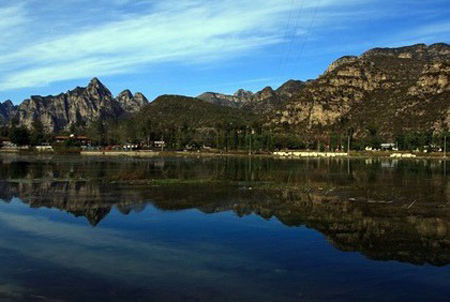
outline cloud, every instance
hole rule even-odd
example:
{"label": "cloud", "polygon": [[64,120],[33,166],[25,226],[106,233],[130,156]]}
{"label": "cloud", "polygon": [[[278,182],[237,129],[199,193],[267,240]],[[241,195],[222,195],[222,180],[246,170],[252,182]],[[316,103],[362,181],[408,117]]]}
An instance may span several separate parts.
{"label": "cloud", "polygon": [[[153,63],[170,62],[200,64],[243,54],[248,51],[283,42],[290,35],[306,35],[308,26],[313,15],[317,10],[332,7],[338,3],[343,4],[335,0],[311,1],[245,0],[202,1],[198,0],[164,1],[135,1],[131,5],[129,1],[121,0],[109,2],[111,7],[104,13],[100,10],[102,1],[96,6],[84,0],[64,1],[65,7],[62,2],[37,5],[36,1],[28,0],[23,5],[0,8],[0,16],[18,16],[0,21],[0,28],[4,32],[15,29],[15,46],[0,50],[0,90],[6,90],[36,86],[43,86],[57,81],[134,72],[148,68]],[[286,27],[286,20],[288,15],[296,17],[295,26]],[[351,0],[343,3],[352,4],[359,1]]]}
{"label": "cloud", "polygon": [[415,31],[416,35],[421,36],[429,37],[433,37],[436,35],[445,34],[450,37],[450,22],[438,22],[440,23],[435,23],[424,26],[419,28]]}
{"label": "cloud", "polygon": [[26,23],[26,17],[24,13],[23,5],[17,4],[13,6],[0,6],[0,39],[3,43],[0,43],[0,54],[2,55],[11,46],[11,42],[16,42],[12,40],[14,40],[16,35],[20,34],[20,26]]}
{"label": "cloud", "polygon": [[[258,272],[272,272],[275,266],[269,261],[263,262],[259,259],[228,246],[201,240],[181,242],[176,243],[150,236],[143,239],[125,228],[92,228],[87,226],[48,219],[44,216],[19,213],[5,208],[0,211],[0,225],[3,230],[8,230],[0,238],[0,250],[5,249],[11,250],[31,260],[35,263],[48,263],[59,266],[66,271],[73,269],[77,272],[86,272],[114,280],[119,280],[147,286],[146,282],[150,279],[174,282],[185,282],[190,279],[197,283],[207,280],[215,280],[228,274],[236,281],[235,286],[250,286],[235,268],[240,267],[249,271],[259,266]],[[20,287],[15,292],[22,292]],[[24,236],[17,236],[18,232]],[[0,285],[0,295],[2,290]]]}
{"label": "cloud", "polygon": [[[17,4],[0,6],[0,91],[48,85],[59,81],[90,78],[90,77],[145,72],[162,63],[189,64],[209,64],[254,53],[258,50],[272,51],[271,46],[283,45],[286,53],[270,53],[288,59],[293,52],[301,53],[307,41],[319,41],[322,53],[337,46],[332,43],[333,39],[330,35],[343,34],[343,39],[360,46],[368,43],[367,39],[363,40],[354,33],[349,39],[345,30],[355,28],[361,23],[374,22],[384,19],[392,20],[398,17],[396,4],[383,9],[378,1],[364,0],[320,0],[316,1],[300,0],[153,0],[99,0],[94,2],[87,0],[49,0],[44,2],[39,0],[24,0]],[[393,40],[399,42],[421,40],[427,42],[437,39],[449,32],[449,22],[424,26],[410,26],[411,33],[400,34],[401,30],[396,29],[389,33],[389,38],[378,32],[376,41]],[[409,19],[422,11],[415,9]],[[408,1],[416,6],[419,1]],[[318,55],[318,49],[314,49],[313,55]]]}

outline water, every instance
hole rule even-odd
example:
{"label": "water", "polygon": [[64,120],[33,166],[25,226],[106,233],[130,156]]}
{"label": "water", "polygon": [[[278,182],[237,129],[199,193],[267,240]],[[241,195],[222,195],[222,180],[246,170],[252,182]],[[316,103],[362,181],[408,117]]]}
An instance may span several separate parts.
{"label": "water", "polygon": [[359,160],[287,160],[232,158],[162,158],[147,160],[84,158],[73,156],[31,156],[1,155],[0,163],[0,300],[11,301],[343,301],[447,301],[450,294],[450,183],[444,161],[406,161],[365,159]]}

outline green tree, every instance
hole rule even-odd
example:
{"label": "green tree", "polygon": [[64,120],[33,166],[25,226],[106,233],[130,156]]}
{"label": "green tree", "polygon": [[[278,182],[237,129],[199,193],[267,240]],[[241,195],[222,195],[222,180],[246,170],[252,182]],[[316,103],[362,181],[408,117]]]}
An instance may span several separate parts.
{"label": "green tree", "polygon": [[41,121],[39,120],[34,120],[32,123],[32,130],[30,134],[30,144],[34,146],[37,145],[39,145],[43,143],[45,139],[45,129]]}
{"label": "green tree", "polygon": [[27,128],[23,126],[19,126],[21,127],[12,127],[9,132],[9,137],[12,143],[17,144],[15,145],[21,146],[28,145],[30,142],[30,136],[29,132]]}

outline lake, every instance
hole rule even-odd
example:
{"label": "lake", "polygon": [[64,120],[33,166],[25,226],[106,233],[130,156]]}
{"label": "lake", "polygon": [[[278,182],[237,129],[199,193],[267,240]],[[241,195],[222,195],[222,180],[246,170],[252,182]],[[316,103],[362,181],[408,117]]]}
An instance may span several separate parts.
{"label": "lake", "polygon": [[344,301],[447,301],[450,296],[450,180],[445,161],[372,159],[318,159],[280,160],[269,158],[226,157],[220,158],[165,158],[143,159],[119,158],[110,159],[74,156],[0,155],[0,301]]}

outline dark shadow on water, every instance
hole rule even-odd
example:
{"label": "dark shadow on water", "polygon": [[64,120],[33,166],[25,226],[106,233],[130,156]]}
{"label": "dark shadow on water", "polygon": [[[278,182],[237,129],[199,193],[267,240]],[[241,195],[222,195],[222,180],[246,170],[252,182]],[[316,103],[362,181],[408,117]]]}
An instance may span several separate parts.
{"label": "dark shadow on water", "polygon": [[306,226],[324,233],[334,246],[344,251],[358,251],[373,259],[403,261],[418,264],[430,263],[436,265],[450,264],[450,182],[442,172],[443,163],[422,161],[384,161],[368,159],[351,161],[351,170],[347,159],[336,160],[277,161],[269,159],[249,160],[236,158],[214,159],[161,159],[149,161],[92,160],[92,159],[57,158],[48,160],[27,160],[21,159],[1,162],[0,183],[0,198],[7,201],[16,196],[33,208],[56,208],[78,216],[85,216],[91,225],[96,226],[115,208],[125,215],[144,209],[148,202],[162,210],[198,209],[205,213],[233,211],[239,216],[255,214],[267,219],[275,217],[287,226]]}
{"label": "dark shadow on water", "polygon": [[[196,210],[214,219],[214,214],[234,213],[238,217],[260,217],[257,230],[252,233],[261,245],[261,254],[276,258],[265,245],[264,224],[271,227],[275,217],[285,229],[311,229],[325,236],[327,242],[340,251],[330,252],[337,258],[357,252],[372,260],[383,261],[389,269],[394,263],[406,263],[423,270],[423,275],[418,271],[408,277],[427,280],[430,268],[447,269],[450,261],[450,181],[446,173],[446,163],[442,161],[405,161],[372,159],[352,160],[345,159],[331,160],[310,159],[295,161],[286,160],[235,158],[162,158],[147,160],[64,157],[33,157],[12,156],[0,158],[0,198],[7,203],[17,198],[31,209],[58,209],[77,217],[84,217],[92,228],[74,231],[79,236],[100,232],[110,216],[120,215],[120,222],[150,218],[147,209],[156,209],[161,213],[177,213],[182,216],[185,210]],[[20,300],[40,299],[35,295],[68,301],[96,299],[101,296],[105,300],[138,300],[143,297],[152,297],[154,301],[206,301],[210,300],[227,301],[226,290],[216,283],[210,274],[207,284],[186,285],[183,277],[170,281],[153,277],[148,280],[148,286],[132,281],[126,283],[126,276],[106,277],[97,271],[88,273],[78,268],[70,268],[18,253],[16,249],[10,250],[0,247],[0,257],[9,259],[0,276],[7,275],[16,287],[6,291]],[[247,259],[228,273],[250,277],[259,275],[262,287],[286,273],[285,269],[275,269],[269,274],[267,265],[251,266]],[[310,261],[320,263],[329,261],[313,251],[317,242],[299,235],[283,242],[294,250],[301,244],[311,249]],[[218,239],[234,242],[241,232],[251,232],[232,224],[229,235],[221,218],[217,215]],[[358,301],[357,297],[344,292],[339,297],[335,288],[334,296],[321,296],[319,292],[310,293],[311,300]],[[310,272],[318,278],[326,279],[327,272],[341,278],[345,271],[337,267],[324,268],[322,273],[317,267]],[[246,292],[243,284],[233,297],[252,302],[257,290],[253,287]],[[204,269],[225,274],[227,266],[218,260],[210,262]],[[433,298],[437,301],[447,293],[442,287],[447,281],[439,278]],[[292,275],[276,288],[295,288],[300,277]],[[110,253],[111,246],[105,250],[93,242],[93,254]],[[308,298],[308,290],[304,289],[305,293],[288,294],[294,302],[299,297]],[[203,234],[188,222],[179,223],[186,226],[199,237]],[[206,231],[210,236],[204,243],[213,246],[214,230]],[[181,240],[167,231],[167,244]],[[415,300],[426,296],[398,295],[394,297]],[[175,269],[166,264],[155,262],[165,272]],[[259,300],[278,301],[279,292],[268,297]],[[373,265],[356,259],[350,266]],[[212,256],[200,253],[207,247],[197,246],[191,248],[203,256]],[[0,278],[0,299],[5,297]],[[148,276],[137,269],[132,273],[143,274],[144,281]],[[109,288],[104,293],[94,293],[100,288]],[[161,226],[163,230],[170,227],[162,223],[151,226]],[[148,226],[143,222],[137,230],[141,231]],[[387,298],[378,292],[374,299]],[[120,255],[120,249],[114,247],[114,255]],[[15,230],[11,237],[24,232]],[[7,241],[9,237],[2,235],[0,239]],[[202,294],[195,295],[193,287]],[[56,243],[64,247],[59,238]],[[49,246],[41,239],[42,246]],[[28,293],[25,288],[34,288]],[[240,253],[229,253],[235,257]]]}

